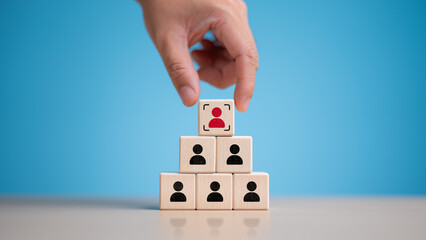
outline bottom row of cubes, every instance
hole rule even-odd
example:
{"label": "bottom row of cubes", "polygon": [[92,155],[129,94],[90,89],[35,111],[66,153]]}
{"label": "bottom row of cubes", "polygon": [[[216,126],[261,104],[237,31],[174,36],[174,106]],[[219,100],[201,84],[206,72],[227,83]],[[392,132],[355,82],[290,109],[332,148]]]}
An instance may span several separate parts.
{"label": "bottom row of cubes", "polygon": [[218,173],[206,174],[160,173],[160,209],[196,209],[200,210],[205,209],[219,209],[223,210],[240,209],[261,209],[265,210],[269,208],[269,174],[261,172],[254,172],[245,174],[232,174]]}

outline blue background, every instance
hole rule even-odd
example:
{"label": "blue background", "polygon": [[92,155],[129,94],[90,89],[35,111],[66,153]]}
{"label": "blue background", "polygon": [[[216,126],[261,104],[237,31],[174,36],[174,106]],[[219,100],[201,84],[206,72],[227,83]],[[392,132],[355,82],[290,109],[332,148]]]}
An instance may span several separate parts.
{"label": "blue background", "polygon": [[[236,113],[236,135],[252,135],[254,142],[254,170],[270,172],[271,195],[315,195],[426,194],[426,1],[359,0],[355,1],[248,1],[250,23],[258,45],[260,63],[254,96],[248,113]],[[158,174],[163,171],[178,171],[179,135],[197,135],[197,107],[187,108],[183,106],[144,27],[141,10],[138,4],[130,0],[22,1],[2,0],[0,7],[0,194],[47,194],[113,196],[133,196],[158,194]],[[203,82],[201,98],[233,98],[233,88],[218,90]]]}

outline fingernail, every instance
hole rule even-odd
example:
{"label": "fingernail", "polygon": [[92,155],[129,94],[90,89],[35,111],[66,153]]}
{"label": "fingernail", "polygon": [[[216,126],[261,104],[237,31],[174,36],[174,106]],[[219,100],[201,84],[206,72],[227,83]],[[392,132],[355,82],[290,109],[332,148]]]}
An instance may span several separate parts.
{"label": "fingernail", "polygon": [[195,92],[191,87],[187,86],[184,86],[180,88],[179,93],[180,96],[184,105],[189,106],[191,106],[191,104],[194,100],[195,96]]}

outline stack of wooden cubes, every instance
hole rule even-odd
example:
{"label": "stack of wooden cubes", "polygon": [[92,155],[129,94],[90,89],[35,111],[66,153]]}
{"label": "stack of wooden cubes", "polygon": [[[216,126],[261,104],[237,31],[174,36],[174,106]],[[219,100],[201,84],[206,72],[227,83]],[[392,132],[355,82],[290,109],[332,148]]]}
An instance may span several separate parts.
{"label": "stack of wooden cubes", "polygon": [[180,173],[160,173],[160,209],[190,209],[194,210],[213,209],[221,210],[244,209],[261,209],[265,210],[269,208],[269,174],[261,172],[252,172],[252,136],[234,136],[234,100],[199,100],[198,118],[199,136],[181,136],[180,141]]}

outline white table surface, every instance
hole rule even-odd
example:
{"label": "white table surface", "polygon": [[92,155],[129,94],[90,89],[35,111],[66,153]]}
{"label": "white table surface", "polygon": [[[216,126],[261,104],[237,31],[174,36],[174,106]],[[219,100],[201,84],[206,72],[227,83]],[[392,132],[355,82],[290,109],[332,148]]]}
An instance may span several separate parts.
{"label": "white table surface", "polygon": [[0,197],[0,240],[27,239],[71,239],[75,240],[96,239],[200,239],[337,239],[383,239],[388,240],[395,239],[426,240],[426,197],[396,198],[375,198],[371,197],[337,198],[272,198],[270,211],[158,211],[158,202],[154,199],[95,199],[23,198]]}

